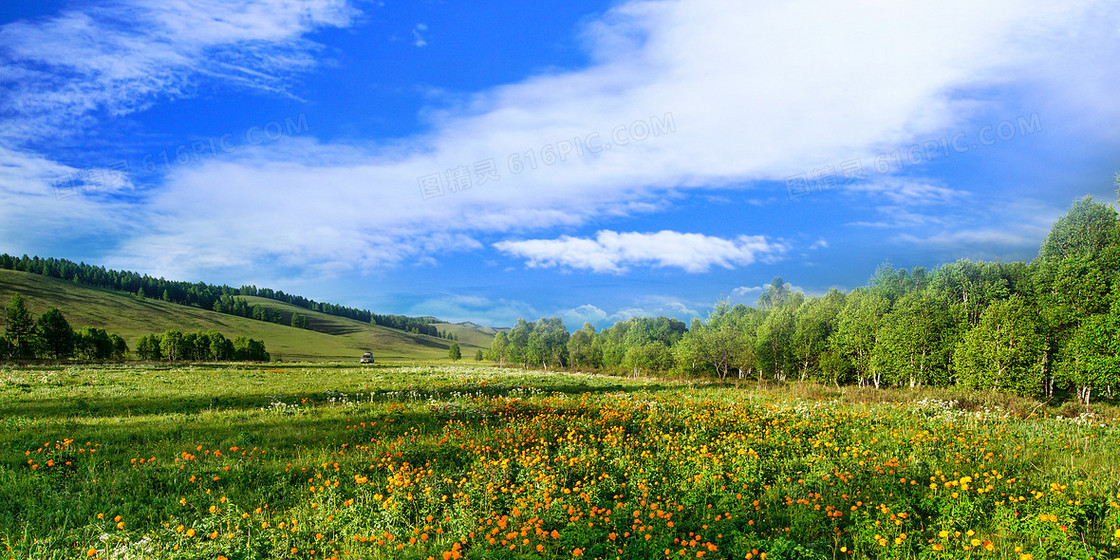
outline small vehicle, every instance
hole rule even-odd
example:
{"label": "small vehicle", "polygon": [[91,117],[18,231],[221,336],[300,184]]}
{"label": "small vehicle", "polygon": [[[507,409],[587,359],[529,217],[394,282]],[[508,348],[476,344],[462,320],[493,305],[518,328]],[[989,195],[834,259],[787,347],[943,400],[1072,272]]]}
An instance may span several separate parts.
{"label": "small vehicle", "polygon": [[374,358],[373,353],[367,352],[362,355],[360,362],[362,364],[374,364]]}

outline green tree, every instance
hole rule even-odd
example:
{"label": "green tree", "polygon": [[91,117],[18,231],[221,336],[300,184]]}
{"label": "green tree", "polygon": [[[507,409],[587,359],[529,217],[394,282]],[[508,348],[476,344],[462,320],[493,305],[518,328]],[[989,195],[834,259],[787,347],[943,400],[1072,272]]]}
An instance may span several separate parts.
{"label": "green tree", "polygon": [[596,344],[597,334],[593,325],[589,322],[585,322],[582,329],[571,333],[568,343],[569,364],[574,368],[587,367],[596,368],[602,366],[602,351],[600,346]]}
{"label": "green tree", "polygon": [[50,355],[59,360],[68,358],[73,354],[75,346],[75,332],[57,307],[51,307],[38,319],[37,328],[44,347]]}
{"label": "green tree", "polygon": [[142,360],[153,361],[157,361],[162,358],[162,354],[161,350],[162,342],[160,335],[154,334],[142,335],[137,344],[137,356]]}
{"label": "green tree", "polygon": [[86,326],[81,328],[76,335],[76,345],[78,352],[84,360],[91,361],[106,361],[112,359],[113,351],[113,342],[108,333],[102,328]]}
{"label": "green tree", "polygon": [[528,322],[520,317],[507,335],[508,340],[507,349],[510,362],[522,363],[522,367],[527,367],[531,360],[529,348],[529,343],[530,335],[535,327],[535,323]]}
{"label": "green tree", "polygon": [[836,330],[832,336],[831,345],[842,353],[851,365],[860,387],[871,383],[878,389],[882,379],[875,374],[872,363],[880,323],[890,308],[890,302],[885,295],[871,292],[863,288],[857,288],[850,292],[838,317]]}
{"label": "green tree", "polygon": [[766,314],[743,306],[730,307],[725,299],[718,303],[713,309],[706,324],[697,319],[689,329],[672,348],[675,363],[683,372],[696,373],[703,371],[714,372],[720,380],[725,379],[734,368],[741,372],[754,367],[754,355],[753,338],[759,322]]}
{"label": "green tree", "polygon": [[929,290],[909,292],[899,298],[892,309],[881,321],[872,353],[871,369],[891,385],[917,387],[927,384],[947,385],[949,380],[948,368],[955,340],[953,333],[955,323],[946,303]]}
{"label": "green tree", "polygon": [[793,346],[796,327],[795,314],[804,301],[804,295],[797,291],[785,299],[782,304],[771,308],[758,328],[755,339],[756,354],[761,378],[768,371],[774,380],[786,380],[790,374],[798,370],[798,359]]}
{"label": "green tree", "polygon": [[28,311],[20,294],[16,293],[11,295],[9,304],[6,308],[6,325],[5,336],[12,347],[15,358],[35,358],[35,323],[30,312]]}
{"label": "green tree", "polygon": [[945,301],[959,322],[966,322],[970,326],[977,324],[982,313],[991,302],[1008,298],[1014,292],[1011,280],[1015,275],[1011,266],[1000,263],[973,262],[966,259],[940,266],[933,272],[930,284],[931,291]]}
{"label": "green tree", "polygon": [[805,380],[812,376],[816,376],[820,371],[820,356],[828,348],[828,340],[835,328],[838,315],[844,304],[845,294],[833,288],[823,297],[809,299],[796,310],[794,317],[794,330],[791,343],[799,367],[801,380]]}
{"label": "green tree", "polygon": [[209,354],[212,359],[220,361],[227,361],[233,359],[235,351],[232,341],[228,339],[221,333],[212,329],[206,332],[206,337],[208,341],[209,350]]}
{"label": "green tree", "polygon": [[612,369],[622,367],[627,346],[626,338],[629,330],[633,324],[630,320],[618,322],[610,327],[603,329],[596,338],[596,344],[600,349],[603,368]]}
{"label": "green tree", "polygon": [[183,334],[182,338],[179,344],[177,359],[187,361],[203,361],[207,358],[200,353],[200,347],[206,347],[202,349],[208,354],[208,343],[199,340],[199,333],[195,332],[189,332]]}
{"label": "green tree", "polygon": [[748,343],[744,338],[735,321],[728,319],[707,325],[694,335],[691,347],[697,352],[700,359],[713,367],[717,376],[720,380],[726,379],[732,369],[736,367],[745,351],[744,346]]}
{"label": "green tree", "polygon": [[642,372],[655,370],[666,371],[673,367],[673,356],[668,346],[659,342],[649,342],[628,347],[623,359],[623,364],[627,369],[631,370],[635,376],[640,376]]}
{"label": "green tree", "polygon": [[240,361],[253,361],[260,362],[269,361],[271,358],[263,342],[242,336],[238,336],[233,340],[234,352],[234,359]]}
{"label": "green tree", "polygon": [[819,360],[820,366],[819,381],[833,383],[838,388],[853,375],[854,369],[851,362],[844,352],[831,345],[822,352]]}
{"label": "green tree", "polygon": [[1059,339],[1065,339],[1088,315],[1104,312],[1108,305],[1106,296],[1120,267],[1120,223],[1115,210],[1108,205],[1094,202],[1090,195],[1075,203],[1065,215],[1055,222],[1043,243],[1035,263],[1035,279],[1040,303],[1051,325],[1058,330]]}
{"label": "green tree", "polygon": [[704,324],[698,319],[694,319],[692,325],[682,338],[672,349],[677,370],[681,373],[692,374],[700,373],[705,364],[701,351],[699,331],[704,328]]}
{"label": "green tree", "polygon": [[484,360],[484,353],[482,349],[478,349],[476,352],[475,356],[475,360],[476,362],[480,362]]}
{"label": "green tree", "polygon": [[460,347],[456,342],[452,342],[449,347],[449,357],[452,361],[456,361],[460,360],[462,356]]}
{"label": "green tree", "polygon": [[487,352],[486,357],[491,361],[498,362],[499,366],[504,366],[508,356],[509,339],[505,331],[498,331],[495,336]]}
{"label": "green tree", "polygon": [[870,280],[868,290],[885,298],[892,304],[905,294],[915,290],[921,289],[926,285],[928,278],[924,269],[916,266],[911,273],[904,269],[894,270],[888,262],[879,265]]}
{"label": "green tree", "polygon": [[1017,294],[1006,300],[994,302],[982,314],[979,324],[968,331],[954,349],[952,365],[961,385],[975,389],[1006,390],[1025,395],[1040,394],[1043,389],[1044,367],[1047,354],[1046,340],[1037,317],[1037,310]]}
{"label": "green tree", "polygon": [[532,362],[541,364],[546,370],[550,367],[562,367],[567,357],[567,346],[570,336],[562,320],[558,317],[551,318],[542,318],[535,323],[529,335],[528,346],[528,353]]}
{"label": "green tree", "polygon": [[[1074,355],[1064,350],[1090,317],[1108,311],[1108,297],[1120,267],[1120,222],[1115,211],[1110,205],[1094,202],[1090,195],[1073,204],[1068,212],[1055,222],[1040,249],[1038,258],[1031,264],[1041,318],[1045,322],[1048,335],[1048,355],[1063,355],[1067,357]],[[1056,371],[1051,371],[1047,391],[1052,392]]]}
{"label": "green tree", "polygon": [[759,297],[758,304],[759,308],[764,311],[768,311],[773,308],[782,305],[790,295],[790,285],[784,281],[781,276],[776,276]]}
{"label": "green tree", "polygon": [[1111,303],[1108,313],[1094,315],[1085,320],[1059,354],[1055,368],[1057,379],[1073,388],[1080,402],[1086,406],[1090,404],[1093,390],[1104,388],[1112,397],[1114,387],[1120,382],[1120,291],[1115,291],[1110,297]]}
{"label": "green tree", "polygon": [[127,358],[129,349],[125,340],[117,334],[110,334],[109,336],[112,348],[111,355],[111,359],[115,361],[122,361]]}
{"label": "green tree", "polygon": [[160,338],[161,342],[160,350],[163,358],[172,361],[176,361],[182,359],[181,348],[183,341],[183,332],[172,329],[163,333]]}

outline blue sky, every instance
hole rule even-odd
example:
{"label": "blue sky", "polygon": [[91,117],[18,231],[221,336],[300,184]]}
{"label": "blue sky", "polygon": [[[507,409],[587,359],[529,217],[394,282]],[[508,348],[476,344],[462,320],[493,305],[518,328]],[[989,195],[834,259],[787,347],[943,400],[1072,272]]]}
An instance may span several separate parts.
{"label": "blue sky", "polygon": [[426,315],[505,326],[520,318],[560,315],[573,329],[588,320],[600,327],[636,315],[704,316],[718,299],[754,304],[762,287],[778,274],[810,295],[864,285],[878,264],[932,267],[961,258],[1031,260],[1054,220],[1085,193],[1111,203],[1120,157],[1120,6],[1110,1],[951,0],[918,6],[874,2],[588,1],[559,3],[308,1],[122,1],[10,3],[0,7],[0,252],[54,256],[184,280],[264,286],[383,313]]}

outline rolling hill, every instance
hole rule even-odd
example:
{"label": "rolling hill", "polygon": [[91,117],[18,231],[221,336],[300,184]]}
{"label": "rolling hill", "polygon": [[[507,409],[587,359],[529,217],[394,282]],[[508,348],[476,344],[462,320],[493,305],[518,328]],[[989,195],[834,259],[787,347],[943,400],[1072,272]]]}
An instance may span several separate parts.
{"label": "rolling hill", "polygon": [[[142,335],[172,329],[187,331],[215,329],[229,337],[246,336],[264,341],[273,359],[322,361],[331,360],[356,361],[364,351],[371,351],[378,359],[399,360],[447,359],[450,342],[436,337],[416,334],[308,310],[294,305],[258,297],[244,297],[250,302],[288,313],[297,312],[308,319],[310,329],[300,329],[137,296],[112,290],[82,286],[71,282],[30,273],[0,269],[0,306],[6,305],[12,293],[20,293],[32,314],[37,316],[52,306],[60,308],[73,327],[94,326],[121,335],[132,349]],[[439,323],[437,329],[457,333],[464,358],[471,359],[479,348],[486,350],[493,335],[472,327]]]}

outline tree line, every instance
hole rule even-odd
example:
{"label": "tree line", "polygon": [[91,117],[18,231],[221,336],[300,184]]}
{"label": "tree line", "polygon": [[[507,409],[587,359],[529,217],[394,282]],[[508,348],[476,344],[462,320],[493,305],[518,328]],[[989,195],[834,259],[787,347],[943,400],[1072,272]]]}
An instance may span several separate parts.
{"label": "tree line", "polygon": [[[0,358],[24,360],[44,359],[65,360],[76,358],[86,361],[123,361],[131,358],[128,346],[122,337],[97,327],[85,326],[75,331],[58,308],[52,306],[36,320],[27,308],[19,293],[12,295],[9,302],[4,308],[5,329],[0,341]],[[185,334],[176,330],[169,330],[162,334],[151,334],[141,337],[136,347],[136,357],[143,360],[202,361],[270,361],[264,342],[240,336],[230,340],[216,330],[200,331]]]}
{"label": "tree line", "polygon": [[434,318],[376,314],[367,310],[321,302],[276,290],[247,285],[236,288],[226,285],[212,285],[200,282],[173,281],[128,271],[119,271],[63,259],[32,257],[25,254],[20,258],[2,252],[0,256],[0,269],[27,272],[74,282],[79,285],[111,289],[153,299],[266,321],[310,328],[306,318],[301,318],[300,325],[293,324],[292,314],[286,314],[257,305],[250,306],[247,301],[235,296],[255,296],[290,304],[307,310],[351,319],[419,334],[438,336],[440,331],[431,324],[438,321]]}
{"label": "tree line", "polygon": [[0,357],[11,359],[51,359],[62,360],[76,357],[89,361],[124,360],[128,353],[128,347],[122,337],[107,332],[100,328],[87,326],[75,331],[58,308],[51,307],[36,320],[26,307],[21,295],[17,293],[12,295],[4,310],[5,327],[4,336],[0,338]]}
{"label": "tree line", "polygon": [[296,312],[286,314],[281,311],[257,304],[250,305],[246,299],[226,294],[222,294],[213,304],[212,310],[216,312],[233,315],[256,320],[306,329],[311,329],[309,318]]}
{"label": "tree line", "polygon": [[1054,224],[1033,261],[1008,263],[961,260],[928,270],[919,266],[909,270],[880,265],[867,285],[845,293],[836,289],[816,298],[795,291],[780,277],[774,279],[752,307],[719,302],[705,321],[694,319],[689,326],[672,318],[634,317],[597,332],[590,323],[570,334],[557,316],[532,322],[521,319],[508,333],[499,331],[485,357],[489,360],[526,366],[591,368],[640,373],[653,372],[717,377],[748,377],[760,380],[813,380],[824,383],[882,387],[954,386],[1040,396],[1066,391],[1088,406],[1094,393],[1112,396],[1120,384],[1120,225],[1115,209],[1085,196]]}
{"label": "tree line", "polygon": [[242,336],[229,339],[216,330],[199,331],[184,333],[178,330],[172,329],[160,334],[153,333],[143,336],[137,343],[136,353],[139,360],[152,361],[192,361],[196,362],[213,361],[270,361],[271,357],[267,351],[263,342]]}

